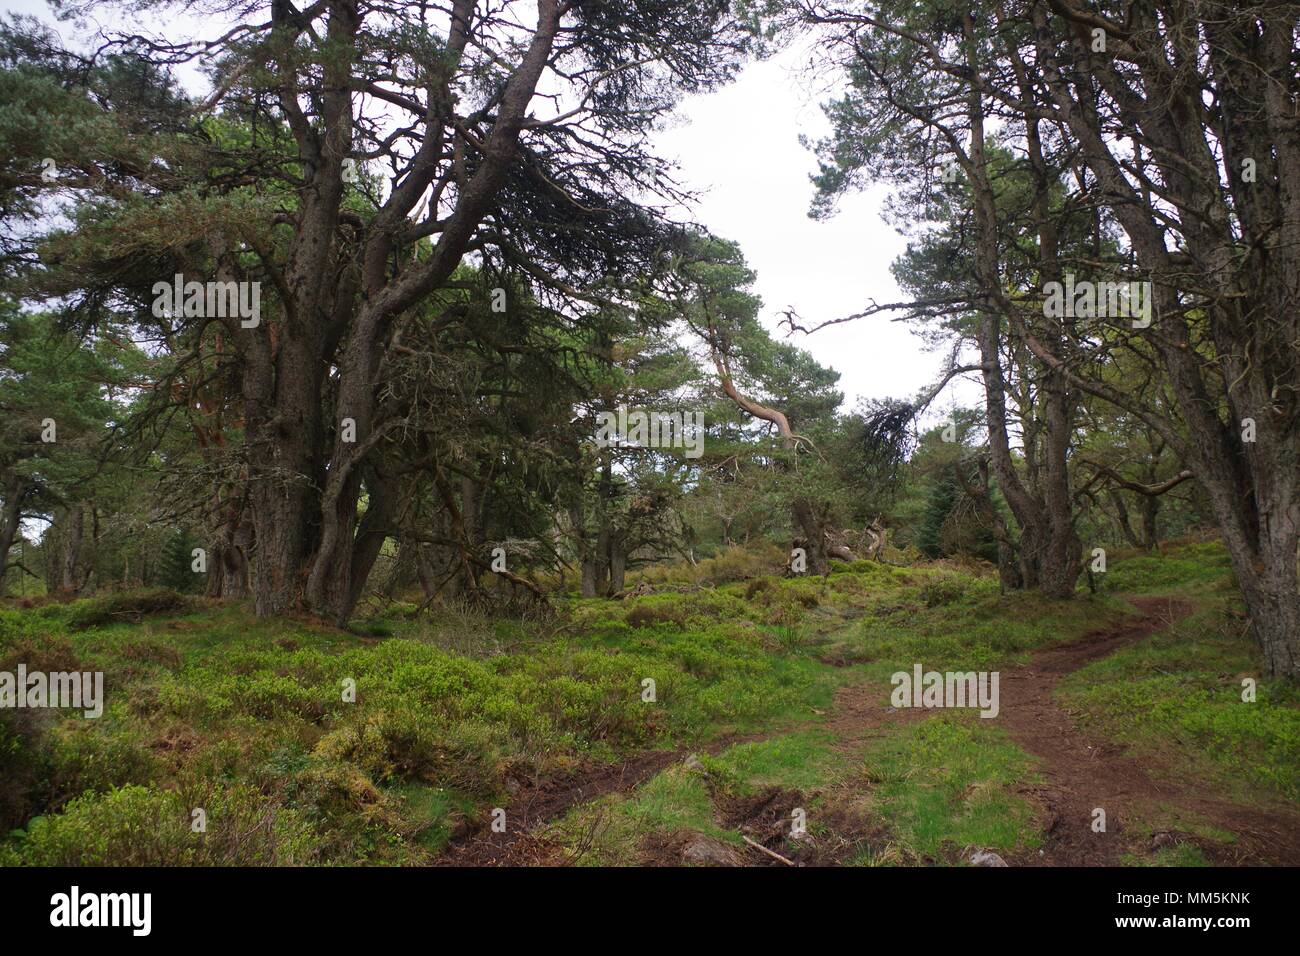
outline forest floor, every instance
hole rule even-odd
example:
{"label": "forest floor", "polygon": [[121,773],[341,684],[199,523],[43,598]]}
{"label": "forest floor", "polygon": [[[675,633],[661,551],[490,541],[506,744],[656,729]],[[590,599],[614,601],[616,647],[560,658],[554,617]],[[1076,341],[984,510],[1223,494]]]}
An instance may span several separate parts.
{"label": "forest floor", "polygon": [[[942,562],[905,568],[858,561],[823,579],[758,576],[737,556],[687,571],[695,579],[657,580],[658,592],[625,601],[568,601],[556,620],[527,624],[452,613],[411,619],[406,605],[389,605],[347,632],[308,622],[259,622],[241,609],[154,592],[0,611],[0,669],[104,669],[109,698],[103,719],[6,717],[0,724],[0,754],[11,771],[0,786],[0,863],[388,863],[410,865],[1254,865],[1300,864],[1300,691],[1262,677],[1218,546],[1197,543],[1152,555],[1116,556],[1100,592],[1057,603],[1025,594],[1003,595],[985,570]],[[998,714],[984,719],[975,708],[893,707],[891,675],[926,670],[998,673]],[[195,807],[206,811],[205,833],[188,826]],[[1255,700],[1243,700],[1243,682],[1255,681]]]}
{"label": "forest floor", "polygon": [[[1154,754],[1130,755],[1122,743],[1084,733],[1054,693],[1063,677],[1185,620],[1195,609],[1189,600],[1172,597],[1131,597],[1139,615],[1036,652],[1026,664],[1001,671],[1001,727],[1015,745],[1036,758],[1036,774],[1013,788],[1035,805],[1030,825],[1038,835],[1020,840],[1007,865],[1088,866],[1152,862],[1300,865],[1300,812],[1285,806],[1258,807],[1206,795],[1202,780],[1178,776]],[[719,865],[837,864],[852,860],[891,863],[891,831],[853,808],[856,798],[874,782],[867,771],[833,783],[830,800],[771,782],[794,769],[788,764],[772,775],[763,766],[747,780],[752,796],[738,800],[712,791],[715,823],[750,838],[734,849],[698,830],[647,827],[637,862],[658,865],[698,862]],[[619,807],[637,801],[637,791],[658,773],[701,772],[707,783],[708,773],[696,755],[652,750],[633,759],[530,787],[507,811],[521,826],[499,834],[485,828],[454,842],[440,862],[451,865],[559,865],[581,861],[608,822],[608,804],[592,809],[596,800],[615,794]],[[831,749],[848,762],[895,732],[892,728],[938,715],[942,710],[888,706],[888,692],[873,683],[841,686],[824,724]],[[791,811],[814,801],[829,811],[800,838],[791,834]],[[738,743],[722,739],[704,750],[714,755]],[[1093,827],[1097,807],[1106,811],[1106,827]],[[751,736],[744,745],[777,739]]]}

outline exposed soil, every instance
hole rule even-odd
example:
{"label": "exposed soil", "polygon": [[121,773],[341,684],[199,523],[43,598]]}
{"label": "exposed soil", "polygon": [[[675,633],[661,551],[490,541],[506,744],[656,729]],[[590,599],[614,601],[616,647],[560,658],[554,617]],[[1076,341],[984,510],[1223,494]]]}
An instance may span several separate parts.
{"label": "exposed soil", "polygon": [[[488,818],[453,838],[434,863],[443,866],[490,866],[561,865],[571,862],[563,848],[546,839],[538,832],[543,824],[559,819],[574,807],[613,793],[627,793],[673,764],[682,762],[689,754],[688,749],[646,751],[614,764],[588,763],[565,775],[516,781],[519,788],[505,807],[507,826],[506,832],[493,832]],[[728,734],[697,748],[700,753],[716,754],[734,745],[764,739],[765,734]]]}
{"label": "exposed soil", "polygon": [[[713,798],[716,817],[723,828],[739,832],[749,839],[788,860],[792,858],[791,848],[807,842],[808,835],[806,831],[798,838],[792,836],[794,810],[807,806],[807,800],[800,791],[778,787],[770,787],[751,795],[736,795],[714,790]],[[756,864],[782,866],[782,861],[752,846],[747,846],[748,854]]]}
{"label": "exposed soil", "polygon": [[463,866],[508,866],[564,863],[564,853],[560,849],[532,832],[540,825],[559,818],[573,807],[611,793],[628,791],[685,757],[682,751],[650,751],[613,765],[593,764],[581,767],[564,777],[526,781],[505,808],[507,826],[505,832],[493,832],[489,820],[459,839],[454,839],[436,861],[438,865]]}
{"label": "exposed soil", "polygon": [[[1080,866],[1117,865],[1125,852],[1143,856],[1182,842],[1195,843],[1213,864],[1300,864],[1300,814],[1283,810],[1244,807],[1206,793],[1199,781],[1176,782],[1173,774],[1161,774],[1158,758],[1128,756],[1124,745],[1083,735],[1072,716],[1052,696],[1064,676],[1179,622],[1193,611],[1191,603],[1171,598],[1141,597],[1130,599],[1141,615],[1086,635],[1076,641],[1038,651],[1026,665],[1000,671],[1000,712],[996,721],[1021,748],[1039,758],[1043,785],[1026,785],[1019,790],[1037,804],[1045,840],[1041,849],[1007,857],[1013,865]],[[878,687],[842,687],[829,724],[844,752],[854,752],[895,725],[926,719],[936,712],[921,708],[892,709]],[[1169,811],[1184,811],[1200,823],[1236,834],[1236,842],[1222,843],[1176,829],[1141,835],[1130,825],[1138,816],[1157,817]],[[1094,809],[1106,810],[1106,832],[1093,831]]]}
{"label": "exposed soil", "polygon": [[[885,843],[887,831],[852,806],[847,793],[824,794],[818,803],[814,821],[810,813],[806,829],[799,835],[792,834],[794,809],[809,806],[812,797],[795,790],[771,787],[752,795],[743,796],[714,792],[714,801],[720,825],[727,829],[735,830],[798,866],[829,866],[838,864],[867,847]],[[788,864],[750,845],[746,862],[752,865],[783,866]]]}
{"label": "exposed soil", "polygon": [[[997,721],[1020,747],[1039,758],[1043,784],[1027,784],[1019,790],[1038,806],[1045,842],[1040,849],[1006,857],[1012,865],[1080,866],[1117,865],[1125,852],[1143,856],[1182,842],[1195,843],[1212,863],[1229,865],[1300,864],[1300,813],[1280,809],[1248,808],[1206,794],[1197,781],[1182,783],[1159,771],[1159,760],[1127,756],[1124,745],[1085,737],[1053,694],[1062,677],[1182,620],[1194,609],[1187,601],[1147,597],[1130,599],[1141,615],[1066,644],[1037,651],[1026,665],[1000,671],[1000,711]],[[563,816],[570,808],[608,794],[628,792],[686,756],[686,751],[650,751],[614,765],[589,764],[561,778],[526,781],[507,807],[507,832],[493,833],[487,822],[451,841],[437,863],[452,866],[563,865],[573,861],[567,850],[543,836],[540,825]],[[791,813],[808,799],[797,791],[771,787],[750,797],[713,792],[719,825],[739,832],[797,865],[834,865],[863,847],[887,842],[888,833],[840,800],[822,801],[816,831],[794,839],[790,834]],[[894,726],[927,718],[935,712],[921,708],[894,709],[874,685],[841,687],[826,725],[843,753],[859,753],[866,742]],[[741,848],[686,830],[646,838],[639,851],[642,865],[786,865],[755,847]],[[1143,836],[1131,823],[1139,816],[1153,817],[1164,810],[1182,811],[1202,823],[1237,835],[1230,845],[1174,829]],[[736,743],[764,738],[761,734],[715,740],[704,751],[715,753]],[[1093,831],[1094,808],[1106,810],[1106,831]],[[849,782],[849,788],[869,786],[860,778]]]}
{"label": "exposed soil", "polygon": [[[1130,601],[1143,615],[1069,644],[1039,651],[1027,666],[1001,672],[1001,710],[998,721],[1020,747],[1040,758],[1044,785],[1021,790],[1041,807],[1046,838],[1042,848],[1013,860],[1022,865],[1085,866],[1118,864],[1125,851],[1143,855],[1182,841],[1197,843],[1212,862],[1228,864],[1300,863],[1300,814],[1244,807],[1207,795],[1196,781],[1184,783],[1159,773],[1158,760],[1128,756],[1123,745],[1081,735],[1073,718],[1052,697],[1063,676],[1184,619],[1192,610],[1190,603],[1164,598],[1135,598]],[[1144,838],[1132,830],[1131,822],[1143,813],[1152,814],[1162,807],[1188,811],[1204,823],[1237,835],[1236,843],[1226,844],[1171,830]],[[1104,809],[1106,832],[1093,832],[1094,809]]]}
{"label": "exposed soil", "polygon": [[667,868],[679,867],[686,863],[699,866],[732,867],[744,866],[749,862],[739,847],[688,829],[680,829],[665,835],[650,833],[642,840],[638,862],[640,866]]}

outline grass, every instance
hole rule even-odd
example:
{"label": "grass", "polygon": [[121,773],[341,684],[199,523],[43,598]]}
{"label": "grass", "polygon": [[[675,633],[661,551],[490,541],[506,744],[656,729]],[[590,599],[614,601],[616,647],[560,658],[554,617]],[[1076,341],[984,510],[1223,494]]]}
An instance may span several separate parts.
{"label": "grass", "polygon": [[766,740],[735,745],[715,757],[705,757],[701,762],[709,772],[732,792],[745,795],[770,787],[777,787],[805,791],[827,786],[844,771],[839,756],[833,748],[834,737],[824,729],[816,728],[773,737]]}
{"label": "grass", "polygon": [[[1226,551],[1218,542],[1210,541],[1167,546],[1155,553],[1123,552],[1110,556],[1108,571],[1098,576],[1099,590],[1117,593],[1158,593],[1205,585],[1232,587],[1230,560]],[[1085,586],[1082,577],[1079,586]]]}
{"label": "grass", "polygon": [[1130,815],[1127,826],[1144,839],[1150,839],[1160,833],[1178,832],[1225,844],[1236,842],[1237,835],[1208,823],[1197,814],[1184,808],[1161,804]]}
{"label": "grass", "polygon": [[[22,661],[35,670],[104,670],[107,701],[101,720],[47,711],[35,722],[0,711],[0,750],[17,769],[0,787],[0,830],[16,830],[4,851],[6,862],[35,862],[75,844],[63,831],[95,827],[153,827],[160,816],[186,818],[175,798],[206,780],[249,805],[248,812],[282,816],[307,830],[308,855],[294,842],[294,862],[421,863],[444,844],[460,821],[506,799],[506,777],[557,774],[585,760],[609,760],[638,750],[680,746],[728,732],[776,726],[828,704],[839,676],[791,641],[788,650],[765,624],[731,625],[731,603],[705,600],[685,614],[688,625],[634,628],[619,620],[558,633],[507,622],[391,618],[367,621],[359,634],[298,622],[259,622],[237,607],[178,604],[152,594],[148,603],[104,611],[104,598],[0,615],[0,664]],[[194,845],[180,830],[153,851],[177,863],[195,860]],[[654,700],[643,699],[644,681],[654,681]],[[115,843],[104,850],[135,858]]]}
{"label": "grass", "polygon": [[394,788],[394,793],[403,802],[402,815],[418,823],[415,837],[419,844],[429,851],[435,853],[443,848],[453,836],[455,829],[453,821],[476,815],[476,809],[472,800],[454,790],[444,787],[436,787],[417,782],[406,782]]}
{"label": "grass", "polygon": [[1002,732],[970,714],[946,712],[923,721],[895,727],[865,754],[865,767],[877,812],[891,823],[898,844],[910,859],[927,862],[961,862],[968,847],[1004,851],[1034,849],[1040,841],[1032,826],[1034,808],[1014,792],[1017,785],[1035,779],[1032,759],[1008,741]]}
{"label": "grass", "polygon": [[[768,575],[771,553],[733,550],[691,569],[647,569],[643,578],[674,589],[623,601],[564,599],[557,621],[523,623],[445,609],[410,619],[411,604],[393,604],[346,631],[298,620],[258,621],[243,608],[155,591],[0,610],[0,669],[103,670],[107,701],[99,721],[68,713],[0,710],[0,864],[428,863],[457,832],[509,801],[508,779],[542,778],[651,749],[697,750],[701,768],[672,767],[635,790],[578,807],[555,825],[553,836],[587,863],[635,863],[650,842],[688,830],[739,847],[740,832],[720,824],[719,802],[778,788],[799,793],[816,835],[846,807],[890,836],[857,844],[845,858],[863,864],[962,860],[968,846],[1007,851],[1033,847],[1039,836],[1017,787],[1034,772],[1032,761],[986,721],[944,712],[898,727],[855,752],[836,741],[825,722],[839,686],[878,685],[883,702],[895,670],[991,670],[1025,661],[1034,649],[1074,638],[1130,612],[1119,592],[1184,589],[1202,609],[1181,626],[1092,665],[1064,682],[1059,693],[1093,733],[1115,736],[1177,773],[1200,773],[1246,800],[1294,800],[1300,793],[1300,700],[1295,689],[1260,679],[1256,703],[1241,703],[1241,677],[1258,675],[1258,660],[1241,627],[1221,549],[1200,543],[1157,556],[1114,557],[1100,593],[1065,602],[1000,592],[989,570],[943,563],[905,567],[858,561],[820,579]],[[705,744],[733,734],[762,734],[707,755]],[[1155,859],[1182,858],[1192,851],[1164,846]],[[206,832],[190,828],[194,809],[206,811]]]}
{"label": "grass", "polygon": [[567,846],[575,863],[586,866],[633,865],[640,861],[643,846],[678,831],[689,830],[738,846],[744,845],[740,835],[724,829],[717,824],[710,790],[704,777],[681,766],[675,766],[657,775],[629,795],[611,795],[573,810],[551,829],[548,836]]}
{"label": "grass", "polygon": [[1202,850],[1192,843],[1178,843],[1172,846],[1162,847],[1147,855],[1128,853],[1121,855],[1121,865],[1139,867],[1202,867],[1210,865]]}
{"label": "grass", "polygon": [[697,769],[676,764],[628,794],[612,795],[572,810],[548,835],[567,847],[571,857],[583,865],[633,865],[641,859],[647,845],[662,844],[675,834],[688,830],[743,849],[741,830],[719,824],[719,801],[727,797],[748,796],[773,787],[800,791],[811,829],[815,833],[823,804],[820,792],[845,772],[832,746],[834,738],[823,729],[807,729],[759,741],[734,744],[717,755],[700,757]]}
{"label": "grass", "polygon": [[1080,597],[1072,601],[1053,601],[1034,594],[998,595],[996,583],[983,578],[952,581],[942,580],[942,603],[927,606],[927,587],[903,589],[877,598],[859,621],[842,633],[824,655],[829,659],[866,665],[867,672],[883,681],[896,670],[910,670],[914,663],[922,662],[928,670],[985,670],[1024,662],[1032,650],[1049,644],[1070,641],[1127,613],[1126,607],[1112,596]]}
{"label": "grass", "polygon": [[[1058,692],[1061,701],[1078,714],[1086,730],[1122,741],[1135,753],[1149,756],[1152,768],[1208,780],[1240,798],[1254,800],[1282,799],[1293,804],[1300,798],[1300,687],[1264,678],[1240,618],[1229,600],[1213,601],[1187,619],[1141,643],[1096,662],[1067,677]],[[1243,701],[1243,679],[1256,681],[1256,700]]]}

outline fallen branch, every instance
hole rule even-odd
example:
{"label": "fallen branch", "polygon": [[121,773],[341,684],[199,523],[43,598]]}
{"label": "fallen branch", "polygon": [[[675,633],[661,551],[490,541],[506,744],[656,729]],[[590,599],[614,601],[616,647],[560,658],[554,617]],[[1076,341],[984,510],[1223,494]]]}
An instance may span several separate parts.
{"label": "fallen branch", "polygon": [[744,842],[790,867],[798,866],[793,861],[769,849],[758,842],[746,836],[742,835]]}

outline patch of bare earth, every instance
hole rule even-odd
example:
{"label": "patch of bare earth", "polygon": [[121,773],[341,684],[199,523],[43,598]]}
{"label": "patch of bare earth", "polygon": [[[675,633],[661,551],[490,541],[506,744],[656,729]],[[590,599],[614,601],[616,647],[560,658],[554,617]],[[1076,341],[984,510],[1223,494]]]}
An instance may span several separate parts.
{"label": "patch of bare earth", "polygon": [[[1300,861],[1300,814],[1240,806],[1207,793],[1203,783],[1160,772],[1159,758],[1130,756],[1122,744],[1092,738],[1079,732],[1074,719],[1052,696],[1059,683],[1067,674],[1183,620],[1193,609],[1188,602],[1166,598],[1132,598],[1141,616],[1067,644],[1038,652],[1027,666],[1001,672],[999,723],[1020,747],[1040,758],[1044,785],[1021,790],[1040,806],[1045,836],[1042,848],[1014,859],[1019,864],[1080,866],[1115,865],[1127,851],[1142,856],[1183,841],[1196,843],[1213,863],[1225,864],[1295,864]],[[1201,822],[1237,835],[1236,843],[1225,844],[1185,833],[1165,831],[1148,838],[1140,836],[1131,825],[1134,820],[1160,813],[1162,807],[1189,812]],[[1095,809],[1105,810],[1105,832],[1093,831]]]}
{"label": "patch of bare earth", "polygon": [[[1228,865],[1300,864],[1300,814],[1283,810],[1244,807],[1207,793],[1199,780],[1179,782],[1174,774],[1161,774],[1156,759],[1129,757],[1123,744],[1086,737],[1053,695],[1061,679],[1076,670],[1174,624],[1192,612],[1190,603],[1170,598],[1132,598],[1140,615],[1065,644],[1037,651],[1026,665],[1000,671],[1000,724],[1018,745],[1038,758],[1044,783],[1020,788],[1038,807],[1045,839],[1041,849],[1007,857],[1013,865],[1084,866],[1117,864],[1126,852],[1144,856],[1180,842],[1195,842],[1211,862]],[[689,830],[647,835],[639,848],[641,865],[835,865],[864,849],[888,844],[888,831],[870,820],[859,799],[870,784],[858,775],[814,796],[776,787],[748,797],[713,792],[719,824],[752,840],[742,848]],[[686,756],[684,751],[651,751],[612,765],[587,765],[564,777],[525,781],[507,807],[507,832],[493,833],[487,821],[454,839],[436,862],[451,866],[566,865],[575,859],[568,849],[545,837],[543,827],[575,807],[612,793],[626,793]],[[887,688],[859,685],[841,687],[826,723],[841,753],[858,755],[866,743],[898,725],[925,719],[933,710],[889,707]],[[1238,837],[1229,845],[1174,829],[1142,837],[1131,822],[1142,817],[1153,819],[1170,810]],[[792,812],[817,796],[817,825],[798,839],[790,835]],[[704,749],[712,753],[763,735],[719,739]],[[1093,832],[1094,808],[1106,810],[1106,832]]]}
{"label": "patch of bare earth", "polygon": [[[564,848],[542,835],[543,826],[562,817],[572,808],[611,794],[629,792],[687,756],[686,750],[658,750],[639,753],[614,764],[589,762],[564,775],[517,780],[515,792],[505,808],[507,828],[504,832],[492,831],[490,816],[455,836],[435,861],[435,865],[462,866],[564,865],[575,861]],[[715,739],[699,750],[703,753],[715,754],[733,745],[764,739],[763,734],[729,734]]]}
{"label": "patch of bare earth", "polygon": [[[1140,615],[1065,644],[1036,651],[1027,665],[1000,671],[1000,724],[1020,747],[1039,758],[1043,785],[1026,785],[1019,791],[1036,803],[1046,840],[1040,849],[1009,857],[1010,863],[1022,865],[1071,866],[1117,865],[1126,852],[1142,857],[1181,842],[1195,843],[1212,863],[1227,865],[1300,864],[1300,814],[1280,809],[1245,807],[1207,792],[1203,782],[1166,772],[1158,757],[1128,755],[1125,745],[1084,735],[1073,717],[1052,696],[1066,675],[1177,623],[1194,610],[1189,602],[1171,598],[1139,597],[1130,599]],[[895,726],[931,717],[935,711],[918,708],[895,709],[887,704],[888,688],[857,685],[840,689],[829,725],[844,753],[859,752],[866,743]],[[1156,819],[1171,810],[1237,836],[1230,845],[1174,829],[1141,836],[1131,824],[1139,818]],[[1106,832],[1093,831],[1094,809],[1106,810]]]}
{"label": "patch of bare earth", "polygon": [[627,792],[682,758],[682,752],[650,751],[616,764],[590,764],[562,777],[525,780],[505,808],[506,830],[502,832],[493,831],[490,819],[449,844],[435,863],[450,866],[491,866],[556,865],[568,862],[563,848],[534,833],[540,825],[563,816],[569,809],[611,793]]}

